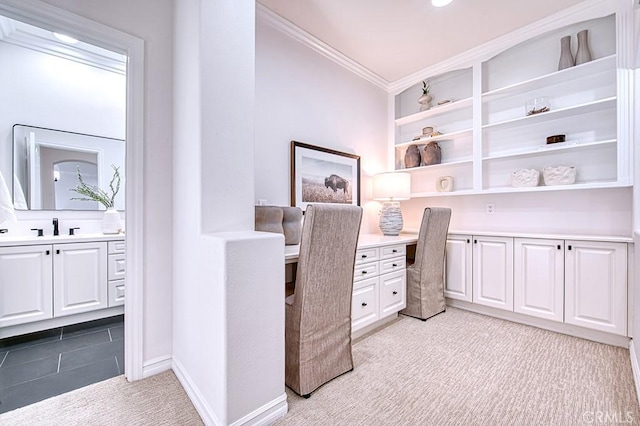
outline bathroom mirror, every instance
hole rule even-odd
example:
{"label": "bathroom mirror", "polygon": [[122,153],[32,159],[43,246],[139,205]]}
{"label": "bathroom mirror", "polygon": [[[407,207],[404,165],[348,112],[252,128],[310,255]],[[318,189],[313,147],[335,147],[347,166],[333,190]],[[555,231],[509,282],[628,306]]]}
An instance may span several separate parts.
{"label": "bathroom mirror", "polygon": [[14,208],[21,210],[99,210],[105,208],[98,202],[73,200],[81,196],[73,190],[78,182],[78,169],[81,174],[84,182],[110,192],[109,185],[114,173],[113,166],[118,167],[122,183],[115,200],[115,209],[124,210],[124,202],[125,140],[116,139],[17,124],[13,126],[13,192]]}

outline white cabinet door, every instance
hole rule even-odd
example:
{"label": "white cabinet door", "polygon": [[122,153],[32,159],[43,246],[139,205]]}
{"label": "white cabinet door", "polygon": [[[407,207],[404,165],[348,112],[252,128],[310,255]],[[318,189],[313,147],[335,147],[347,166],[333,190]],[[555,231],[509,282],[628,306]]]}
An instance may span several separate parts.
{"label": "white cabinet door", "polygon": [[380,318],[382,318],[395,313],[405,308],[406,306],[406,269],[381,275],[379,280],[380,290]]}
{"label": "white cabinet door", "polygon": [[445,296],[454,299],[472,302],[472,248],[470,235],[449,235],[447,240],[446,247],[445,290]]}
{"label": "white cabinet door", "polygon": [[376,277],[360,281],[354,283],[354,287],[352,299],[352,332],[371,324],[380,319],[379,314],[379,278]]}
{"label": "white cabinet door", "polygon": [[473,236],[473,302],[495,308],[513,311],[513,238],[501,237],[485,237]]}
{"label": "white cabinet door", "polygon": [[53,246],[54,252],[54,316],[57,317],[105,308],[108,304],[107,293],[107,242],[92,242],[90,243],[58,244]]}
{"label": "white cabinet door", "polygon": [[51,245],[32,245],[34,246],[11,247],[0,248],[0,327],[38,321],[52,318],[53,313],[52,304],[52,276]]}
{"label": "white cabinet door", "polygon": [[564,240],[528,239],[515,238],[514,243],[514,311],[520,313],[560,322],[563,322],[564,302]]}
{"label": "white cabinet door", "polygon": [[575,241],[567,240],[565,250],[565,322],[571,324],[621,335],[626,335],[627,315],[627,287],[626,283],[627,267],[627,245],[623,243]]}

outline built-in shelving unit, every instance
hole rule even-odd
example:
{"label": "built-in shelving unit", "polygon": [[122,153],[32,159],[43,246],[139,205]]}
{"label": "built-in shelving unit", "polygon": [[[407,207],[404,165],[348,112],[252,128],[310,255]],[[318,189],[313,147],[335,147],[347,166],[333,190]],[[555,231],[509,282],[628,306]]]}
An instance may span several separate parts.
{"label": "built-in shelving unit", "polygon": [[[619,187],[630,186],[630,164],[628,127],[629,94],[621,80],[624,57],[617,49],[630,45],[628,32],[618,28],[622,20],[614,2],[605,3],[575,17],[566,16],[539,24],[528,39],[519,38],[514,44],[497,43],[494,51],[489,43],[478,56],[449,69],[440,64],[436,73],[394,93],[394,134],[393,149],[395,169],[412,172],[412,197],[448,196],[510,192],[529,192]],[[575,185],[545,186],[541,175],[539,186],[526,188],[514,187],[511,182],[511,174],[517,170],[534,168],[541,171],[547,166],[572,165],[577,169]],[[588,29],[592,61],[557,71],[561,38],[570,34],[574,54],[577,47],[576,33]],[[422,151],[429,142],[436,142],[442,151],[441,164],[405,168],[405,152],[414,144]],[[549,111],[528,115],[524,105],[528,100],[544,96],[550,100]],[[431,109],[420,112],[417,100],[422,93],[423,80],[429,82],[433,99]],[[453,176],[454,188],[452,192],[437,192],[435,182],[442,176]],[[546,144],[547,136],[563,134],[567,142]],[[431,127],[440,134],[431,137],[423,135],[424,127]],[[452,101],[437,107],[442,100]]]}

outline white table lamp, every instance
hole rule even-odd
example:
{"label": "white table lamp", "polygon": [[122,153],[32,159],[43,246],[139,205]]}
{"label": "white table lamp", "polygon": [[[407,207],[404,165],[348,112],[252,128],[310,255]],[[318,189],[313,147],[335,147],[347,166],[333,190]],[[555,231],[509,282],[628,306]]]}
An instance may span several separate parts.
{"label": "white table lamp", "polygon": [[409,173],[403,172],[388,172],[378,174],[373,176],[373,199],[384,202],[380,217],[379,227],[385,236],[398,236],[403,227],[403,220],[400,206],[398,201],[410,199],[410,191],[411,177]]}

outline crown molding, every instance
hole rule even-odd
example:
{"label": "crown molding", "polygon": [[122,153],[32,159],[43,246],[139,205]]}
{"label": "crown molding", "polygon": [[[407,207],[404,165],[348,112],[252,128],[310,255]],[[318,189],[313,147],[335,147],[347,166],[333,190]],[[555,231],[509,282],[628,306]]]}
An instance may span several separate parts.
{"label": "crown molding", "polygon": [[452,69],[470,67],[479,61],[485,61],[514,45],[556,28],[585,20],[592,19],[596,16],[605,16],[615,12],[620,4],[620,0],[586,0],[578,4],[511,32],[450,58],[444,61],[416,72],[390,83],[388,90],[391,94],[396,94],[415,84],[430,77]]}
{"label": "crown molding", "polygon": [[126,73],[126,59],[123,55],[81,42],[75,45],[63,43],[53,38],[52,32],[0,16],[0,41],[76,62],[122,75]]}
{"label": "crown molding", "polygon": [[256,3],[256,16],[264,22],[288,36],[304,45],[378,87],[388,92],[390,88],[390,83],[386,80],[314,36],[305,31],[259,3]]}

